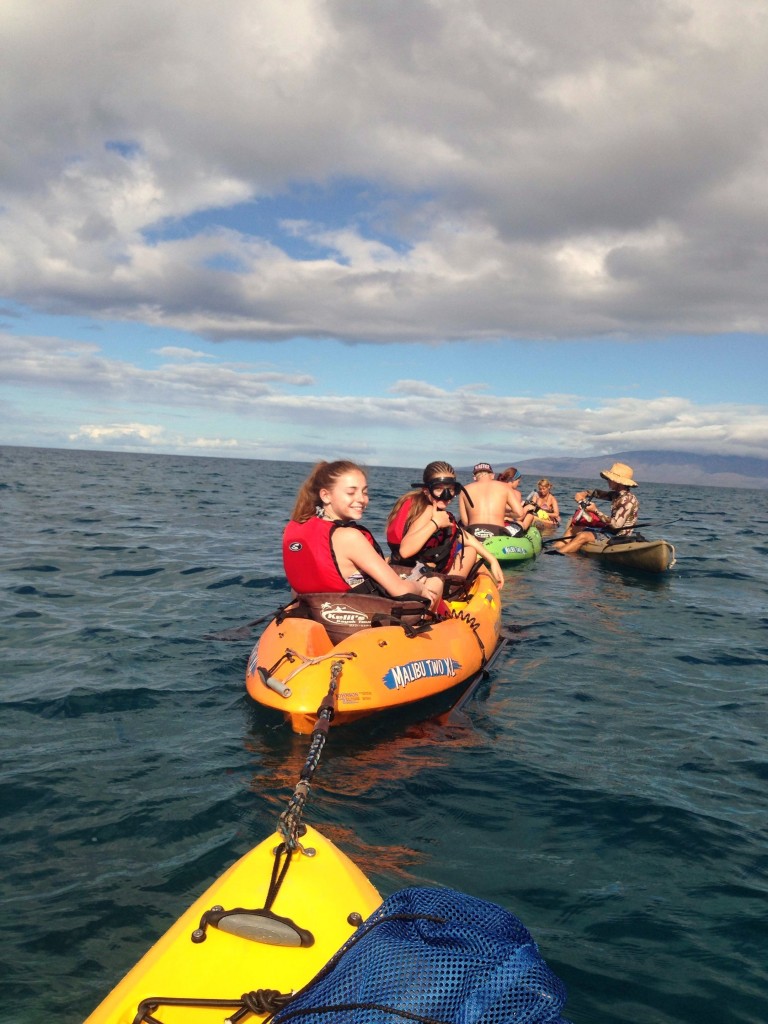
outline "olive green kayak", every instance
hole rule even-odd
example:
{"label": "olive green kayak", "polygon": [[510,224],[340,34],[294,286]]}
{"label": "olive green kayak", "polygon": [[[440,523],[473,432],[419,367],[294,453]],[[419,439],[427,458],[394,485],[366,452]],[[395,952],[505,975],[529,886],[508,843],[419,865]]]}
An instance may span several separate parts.
{"label": "olive green kayak", "polygon": [[674,566],[676,560],[674,546],[666,540],[644,540],[638,539],[623,541],[619,543],[606,540],[595,541],[586,544],[579,550],[582,554],[600,559],[606,565],[637,570],[645,572],[662,573]]}

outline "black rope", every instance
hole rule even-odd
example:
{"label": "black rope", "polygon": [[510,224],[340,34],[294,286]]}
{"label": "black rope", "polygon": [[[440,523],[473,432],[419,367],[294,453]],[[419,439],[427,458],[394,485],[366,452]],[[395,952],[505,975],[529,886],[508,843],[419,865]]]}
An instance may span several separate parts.
{"label": "black rope", "polygon": [[335,714],[335,697],[343,665],[342,659],[332,662],[329,689],[318,710],[318,716],[314,726],[308,755],[293,794],[286,809],[279,817],[278,830],[283,838],[288,849],[293,850],[297,848],[303,810],[309,796],[313,776],[317,769],[322,751],[326,741],[331,722]]}
{"label": "black rope", "polygon": [[287,872],[293,855],[293,849],[289,848],[284,844],[280,844],[275,851],[271,876],[267,894],[264,905],[264,910],[271,911],[272,906],[278,894]]}
{"label": "black rope", "polygon": [[277,1012],[289,1004],[294,997],[293,993],[281,993],[277,990],[267,989],[261,989],[242,994],[242,1008],[228,1019],[228,1024],[238,1024],[249,1012],[258,1015],[270,1014],[269,1020]]}
{"label": "black rope", "polygon": [[[343,664],[342,659],[332,662],[329,689],[319,708],[306,761],[288,806],[280,816],[278,830],[285,841],[276,848],[264,910],[270,912],[289,868],[293,854],[299,847],[299,840],[306,830],[301,817],[335,711],[335,697]],[[272,989],[259,989],[243,994],[240,1000],[222,999],[201,999],[178,997],[149,997],[139,1003],[133,1024],[164,1024],[154,1014],[159,1006],[200,1007],[236,1010],[227,1020],[236,1024],[249,1014],[270,1014],[269,1020],[294,998],[293,994],[284,994]],[[199,931],[205,931],[202,921]]]}
{"label": "black rope", "polygon": [[153,1015],[159,1007],[183,1007],[201,1009],[209,1008],[216,1009],[232,1009],[236,1011],[226,1019],[236,1024],[250,1013],[273,1015],[289,1004],[294,997],[292,993],[281,993],[277,990],[269,989],[259,989],[243,994],[240,999],[210,999],[179,997],[167,997],[155,996],[144,999],[137,1007],[137,1013],[131,1024],[162,1024],[161,1020]]}
{"label": "black rope", "polygon": [[451,617],[466,622],[469,626],[479,645],[482,659],[481,668],[484,668],[488,660],[486,649],[479,632],[480,623],[469,613],[464,610],[451,612]]}
{"label": "black rope", "polygon": [[[414,1013],[382,1004],[372,1003],[353,1002],[349,1003],[336,1004],[325,1007],[313,1007],[293,1011],[289,1010],[281,1019],[281,1023],[293,1019],[312,1014],[329,1014],[357,1010],[371,1010],[389,1014],[394,1017],[417,1022],[417,1024],[451,1024],[444,1020]],[[270,1024],[268,1019],[264,1024]]]}

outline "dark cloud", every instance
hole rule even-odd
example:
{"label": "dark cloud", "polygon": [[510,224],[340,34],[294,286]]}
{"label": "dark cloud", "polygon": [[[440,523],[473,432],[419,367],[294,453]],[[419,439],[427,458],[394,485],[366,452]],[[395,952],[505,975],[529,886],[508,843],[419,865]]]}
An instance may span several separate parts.
{"label": "dark cloud", "polygon": [[[768,322],[764,275],[768,229],[765,92],[768,31],[761,3],[740,3],[738,17],[726,0],[697,5],[678,0],[547,2],[389,0],[380,4],[232,0],[226,15],[202,0],[131,6],[72,0],[43,7],[24,0],[5,0],[0,13],[0,83],[4,97],[4,129],[0,143],[0,287],[5,297],[47,312],[107,316],[181,328],[211,339],[339,338],[354,343],[501,337],[564,338],[611,333],[764,331]],[[323,243],[317,259],[293,258],[272,239],[216,227],[216,213],[244,200],[286,193],[299,181],[319,187],[315,216],[295,228],[309,242]],[[337,211],[325,207],[343,182],[369,182],[387,201],[339,229]]]}

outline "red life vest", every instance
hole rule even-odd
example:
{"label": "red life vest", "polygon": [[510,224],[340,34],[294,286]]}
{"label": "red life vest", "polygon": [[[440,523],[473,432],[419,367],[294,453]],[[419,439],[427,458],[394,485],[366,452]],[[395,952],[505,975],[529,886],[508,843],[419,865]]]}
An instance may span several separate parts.
{"label": "red life vest", "polygon": [[454,518],[450,512],[448,514],[451,520],[449,527],[439,529],[430,537],[420,551],[407,558],[401,556],[399,546],[405,533],[406,522],[412,506],[413,498],[408,498],[403,503],[397,515],[387,528],[387,539],[391,552],[391,559],[394,565],[415,566],[418,561],[434,566],[437,572],[442,572],[450,566],[461,549],[461,536]]}
{"label": "red life vest", "polygon": [[284,569],[289,584],[297,594],[324,592],[346,593],[351,589],[348,581],[341,575],[331,542],[332,534],[337,528],[350,526],[359,530],[380,554],[380,550],[369,530],[357,524],[331,521],[315,516],[303,523],[291,520],[284,530],[282,546]]}
{"label": "red life vest", "polygon": [[575,527],[580,530],[587,529],[598,526],[606,525],[597,512],[579,508],[572,518],[570,523],[570,527]]}

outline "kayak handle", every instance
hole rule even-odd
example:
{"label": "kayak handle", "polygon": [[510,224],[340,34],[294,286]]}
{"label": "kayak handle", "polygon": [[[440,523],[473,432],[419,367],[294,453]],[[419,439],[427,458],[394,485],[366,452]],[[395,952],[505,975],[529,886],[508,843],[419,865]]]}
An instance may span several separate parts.
{"label": "kayak handle", "polygon": [[295,924],[290,918],[282,917],[264,909],[247,909],[239,907],[228,911],[218,905],[213,907],[202,915],[199,928],[192,933],[191,938],[194,943],[202,943],[207,937],[206,931],[208,924],[220,930],[243,938],[275,946],[298,947],[311,947],[315,941],[313,934]]}
{"label": "kayak handle", "polygon": [[261,667],[257,667],[256,670],[264,685],[271,689],[286,699],[290,697],[292,692],[290,688],[286,686],[283,682],[270,675],[268,671]]}

